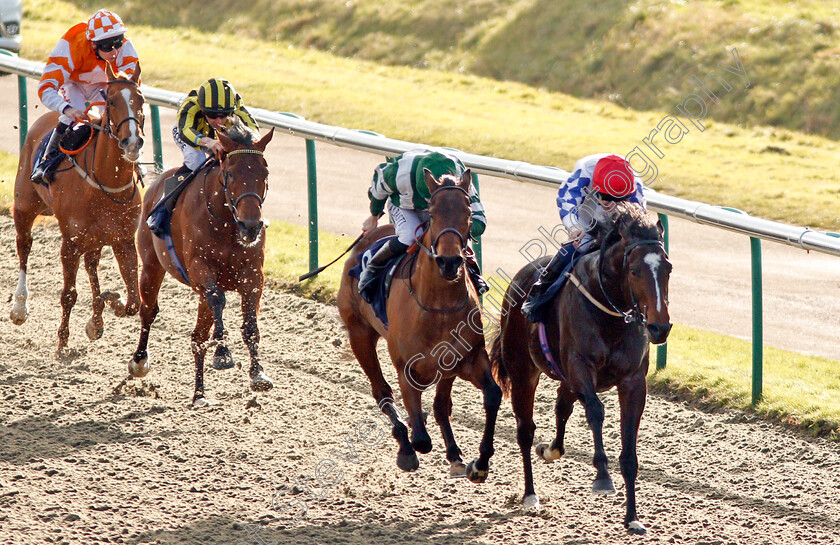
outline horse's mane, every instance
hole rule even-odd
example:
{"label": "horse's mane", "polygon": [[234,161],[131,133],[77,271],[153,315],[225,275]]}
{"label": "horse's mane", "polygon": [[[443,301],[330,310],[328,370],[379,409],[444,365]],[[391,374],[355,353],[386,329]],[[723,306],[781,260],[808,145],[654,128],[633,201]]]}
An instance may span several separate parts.
{"label": "horse's mane", "polygon": [[234,116],[229,127],[225,127],[223,131],[225,135],[236,143],[242,145],[253,145],[258,139],[258,134],[244,124],[238,116]]}
{"label": "horse's mane", "polygon": [[626,237],[636,239],[659,240],[661,236],[658,226],[649,213],[639,204],[625,201],[613,202],[614,207],[608,215],[608,219],[598,224],[596,237],[600,243],[612,232],[617,230]]}

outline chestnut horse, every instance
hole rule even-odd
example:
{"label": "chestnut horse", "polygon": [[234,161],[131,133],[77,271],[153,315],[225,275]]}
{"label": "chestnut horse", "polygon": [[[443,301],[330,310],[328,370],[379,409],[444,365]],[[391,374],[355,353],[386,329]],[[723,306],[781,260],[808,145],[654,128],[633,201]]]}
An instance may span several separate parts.
{"label": "chestnut horse", "polygon": [[[90,340],[101,338],[104,327],[102,314],[106,300],[118,316],[136,315],[139,304],[135,234],[140,213],[140,196],[135,168],[143,144],[144,98],[138,87],[140,66],[130,78],[122,75],[117,76],[107,64],[108,83],[104,92],[104,115],[100,125],[94,126],[92,141],[82,152],[74,157],[75,167],[65,158],[58,166],[49,187],[30,181],[35,152],[44,137],[57,125],[58,113],[51,112],[40,117],[29,130],[21,155],[16,179],[13,213],[16,230],[20,273],[10,317],[13,323],[21,325],[28,317],[27,263],[33,240],[31,230],[34,220],[41,215],[55,215],[62,235],[61,257],[64,282],[60,300],[63,311],[59,332],[58,354],[66,346],[69,336],[69,316],[77,299],[76,278],[82,255],[91,284],[93,313],[85,329]],[[101,293],[97,271],[102,249],[106,245],[111,246],[127,291],[127,303],[115,292]]]}
{"label": "chestnut horse", "polygon": [[617,387],[620,407],[621,450],[619,461],[627,499],[624,523],[632,533],[645,533],[645,527],[636,519],[635,484],[638,468],[636,445],[640,421],[646,401],[646,376],[649,364],[649,342],[656,344],[665,342],[671,327],[668,309],[668,284],[671,268],[662,240],[662,228],[638,205],[623,202],[616,204],[611,221],[598,234],[600,250],[586,255],[577,262],[562,290],[549,305],[543,333],[520,312],[521,305],[541,266],[546,266],[549,257],[530,264],[519,271],[508,288],[502,309],[501,332],[491,348],[491,362],[499,384],[510,395],[517,423],[517,439],[523,459],[525,478],[524,506],[539,509],[539,501],[534,489],[530,450],[535,430],[533,415],[535,392],[541,373],[560,381],[555,408],[557,432],[552,444],[539,444],[535,450],[543,460],[552,461],[564,455],[565,426],[577,399],[584,406],[586,418],[593,435],[595,451],[593,462],[597,472],[591,492],[598,494],[615,493],[602,438],[604,407],[596,394]]}
{"label": "chestnut horse", "polygon": [[[375,240],[393,233],[393,226],[382,226],[361,241],[346,262],[337,299],[340,315],[347,328],[352,350],[371,383],[372,393],[382,412],[391,419],[393,435],[399,444],[397,466],[404,471],[413,471],[419,467],[418,453],[428,453],[432,447],[421,405],[421,393],[435,384],[434,417],[441,429],[452,476],[467,476],[472,482],[483,482],[486,478],[493,449],[495,422],[501,399],[501,391],[492,378],[483,333],[478,296],[467,276],[463,255],[470,231],[471,215],[469,196],[471,175],[468,169],[460,179],[446,173],[438,182],[428,170],[424,169],[425,182],[430,192],[428,227],[418,242],[423,251],[404,258],[394,276],[387,303],[388,328],[375,316],[371,306],[357,292],[357,280],[349,276],[349,271],[358,261],[360,253]],[[456,376],[466,380],[482,390],[485,410],[485,426],[478,459],[465,466],[451,428],[450,417],[452,409],[451,390]],[[399,378],[399,385],[412,433],[410,441],[407,428],[397,409],[391,388],[384,378],[376,351],[377,340],[384,336]]]}
{"label": "chestnut horse", "polygon": [[[260,365],[258,352],[259,334],[257,319],[264,282],[263,270],[265,237],[262,205],[268,190],[268,169],[263,153],[273,136],[273,130],[255,143],[256,136],[239,122],[225,132],[219,130],[218,137],[225,150],[220,161],[200,171],[181,194],[171,216],[171,247],[163,240],[153,235],[146,223],[142,221],[138,234],[138,245],[143,267],[140,280],[141,308],[141,333],[138,347],[128,365],[130,374],[135,377],[144,377],[151,369],[147,349],[150,328],[158,312],[158,294],[166,272],[190,287],[200,296],[197,321],[192,337],[191,347],[195,361],[195,388],[192,406],[201,407],[208,404],[204,392],[204,362],[211,326],[214,327],[213,342],[216,346],[213,365],[218,370],[235,366],[227,345],[227,336],[222,319],[226,302],[225,291],[236,291],[240,294],[243,318],[242,335],[250,355],[251,390],[264,391],[274,386]],[[176,171],[171,168],[150,185],[144,197],[142,218],[147,216],[164,191],[164,181]],[[187,279],[178,269],[182,266]]]}

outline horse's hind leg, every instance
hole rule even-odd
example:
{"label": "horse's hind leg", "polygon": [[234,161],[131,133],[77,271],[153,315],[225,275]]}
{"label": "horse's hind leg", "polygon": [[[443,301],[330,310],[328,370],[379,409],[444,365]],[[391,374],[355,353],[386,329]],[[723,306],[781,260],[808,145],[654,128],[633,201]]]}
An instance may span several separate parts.
{"label": "horse's hind leg", "polygon": [[69,320],[71,311],[77,300],[76,280],[81,256],[76,246],[71,242],[66,239],[62,241],[61,254],[64,282],[60,300],[62,308],[62,317],[58,333],[59,338],[58,355],[66,347],[69,337]]}
{"label": "horse's hind leg", "polygon": [[112,246],[113,251],[124,283],[127,291],[127,299],[123,301],[118,292],[107,292],[103,294],[114,313],[117,317],[134,316],[140,308],[140,298],[138,286],[138,258],[134,238],[125,243]]}
{"label": "horse's hind leg", "polygon": [[86,325],[86,334],[90,340],[96,340],[102,337],[104,326],[102,315],[105,304],[100,292],[100,285],[98,275],[98,267],[101,255],[101,248],[84,254],[84,260],[85,266],[90,282],[92,298],[92,308],[93,312],[92,316]]}
{"label": "horse's hind leg", "polygon": [[207,341],[209,338],[210,329],[213,324],[213,317],[214,313],[211,309],[206,298],[200,298],[197,321],[195,328],[192,334],[191,348],[195,359],[195,388],[192,404],[194,408],[200,408],[209,405],[205,397],[204,388],[204,362],[207,349]]}
{"label": "horse's hind leg", "polygon": [[18,284],[14,294],[14,303],[10,313],[10,320],[16,325],[22,325],[29,316],[27,270],[28,258],[31,250],[33,239],[31,232],[33,223],[38,214],[22,207],[18,207],[16,202],[13,213],[16,232],[16,242],[19,261],[19,275]]}
{"label": "horse's hind leg", "polygon": [[235,364],[227,344],[227,333],[224,328],[223,319],[223,313],[226,303],[226,299],[224,291],[211,282],[204,291],[204,297],[212,314],[214,327],[213,334],[213,340],[216,345],[212,366],[217,370],[223,370],[233,368]]}
{"label": "horse's hind leg", "polygon": [[[525,509],[539,509],[540,505],[538,497],[535,492],[533,474],[531,451],[534,434],[536,428],[533,418],[533,413],[535,393],[539,380],[539,373],[529,360],[525,360],[524,364],[519,361],[515,362],[509,357],[505,363],[505,367],[511,372],[511,399],[512,407],[517,423],[517,441],[523,461],[523,466],[525,481],[525,489],[522,502]],[[534,371],[530,373],[522,371],[523,368]]]}
{"label": "horse's hind leg", "polygon": [[645,375],[640,372],[638,378],[625,380],[619,383],[618,390],[621,413],[621,432],[622,448],[619,458],[620,467],[625,484],[626,500],[626,514],[624,523],[631,533],[646,534],[646,529],[637,518],[636,507],[635,486],[638,469],[638,462],[636,450],[639,425],[646,402],[646,384]]}
{"label": "horse's hind leg", "polygon": [[572,413],[576,399],[576,395],[564,386],[560,386],[557,390],[557,397],[555,406],[556,428],[556,434],[555,438],[550,445],[546,443],[540,443],[535,448],[536,453],[545,461],[552,461],[560,458],[565,454],[564,441],[566,425],[569,417]]}
{"label": "horse's hind leg", "polygon": [[502,397],[501,390],[492,377],[488,355],[482,346],[471,365],[463,367],[463,377],[482,390],[485,414],[485,425],[479,450],[479,458],[469,463],[466,469],[467,478],[473,483],[481,483],[486,480],[489,470],[489,461],[495,452],[493,444],[496,420]]}
{"label": "horse's hind leg", "polygon": [[394,401],[392,389],[383,376],[376,351],[376,346],[379,336],[375,329],[361,320],[353,312],[342,312],[342,318],[347,328],[351,349],[370,382],[373,396],[382,412],[389,418],[392,426],[392,434],[399,444],[397,463],[398,467],[405,471],[413,471],[419,467],[419,460],[409,439],[407,426],[404,420],[405,413],[401,414]]}
{"label": "horse's hind leg", "polygon": [[457,444],[452,430],[450,418],[453,406],[451,396],[451,391],[455,377],[441,380],[437,383],[436,394],[433,405],[433,410],[435,419],[440,428],[443,438],[446,450],[446,457],[450,464],[450,476],[455,477],[462,477],[466,476],[466,465],[462,459],[462,452]]}
{"label": "horse's hind leg", "polygon": [[261,294],[261,289],[256,285],[247,285],[241,291],[241,307],[243,316],[242,337],[249,351],[251,363],[249,375],[251,379],[251,390],[256,391],[267,391],[273,387],[273,383],[265,373],[259,361],[258,347],[260,338],[257,319]]}

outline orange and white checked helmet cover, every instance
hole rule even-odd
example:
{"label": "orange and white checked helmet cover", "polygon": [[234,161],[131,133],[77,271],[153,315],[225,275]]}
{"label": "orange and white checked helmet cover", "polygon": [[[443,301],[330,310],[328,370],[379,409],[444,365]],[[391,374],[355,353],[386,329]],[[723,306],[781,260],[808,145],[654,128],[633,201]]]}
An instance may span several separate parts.
{"label": "orange and white checked helmet cover", "polygon": [[89,41],[98,41],[124,34],[126,29],[120,17],[112,12],[105,10],[99,10],[89,18],[86,32],[86,36]]}

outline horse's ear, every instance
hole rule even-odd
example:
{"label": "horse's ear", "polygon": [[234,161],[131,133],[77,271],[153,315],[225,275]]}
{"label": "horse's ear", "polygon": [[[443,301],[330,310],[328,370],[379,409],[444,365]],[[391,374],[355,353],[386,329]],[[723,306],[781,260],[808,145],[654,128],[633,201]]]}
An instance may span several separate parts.
{"label": "horse's ear", "polygon": [[134,82],[135,83],[139,83],[140,78],[141,70],[139,62],[138,61],[135,65],[135,69],[130,79],[130,81]]}
{"label": "horse's ear", "polygon": [[440,184],[428,168],[424,168],[423,171],[424,175],[424,179],[428,189],[429,189],[430,194],[432,193],[440,187]]}
{"label": "horse's ear", "polygon": [[116,79],[116,75],[110,63],[106,61],[106,75],[109,81],[112,80]]}
{"label": "horse's ear", "polygon": [[663,238],[665,230],[661,220],[658,220],[656,226],[659,233],[660,238]]}
{"label": "horse's ear", "polygon": [[466,169],[462,175],[460,180],[457,185],[469,193],[470,188],[472,181],[472,174],[470,169]]}
{"label": "horse's ear", "polygon": [[259,150],[264,152],[269,142],[272,140],[275,128],[273,126],[270,131],[257,142],[255,144],[255,148]]}

